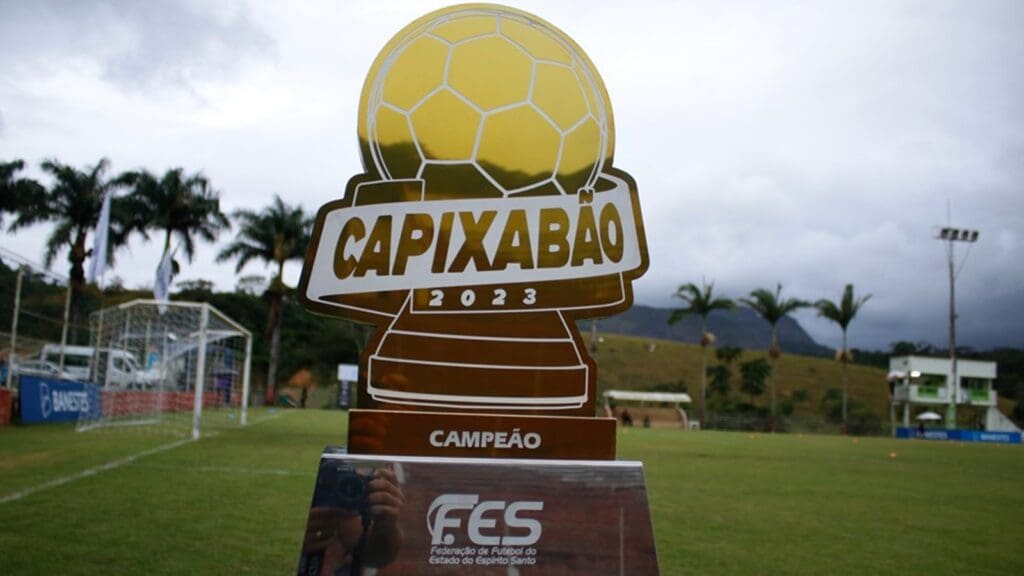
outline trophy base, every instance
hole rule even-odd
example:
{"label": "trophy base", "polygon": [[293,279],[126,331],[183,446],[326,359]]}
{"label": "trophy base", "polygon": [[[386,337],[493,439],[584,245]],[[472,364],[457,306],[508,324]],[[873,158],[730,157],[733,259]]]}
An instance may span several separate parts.
{"label": "trophy base", "polygon": [[494,457],[520,459],[611,460],[615,458],[616,420],[609,418],[426,412],[354,409],[349,412],[348,451],[353,454],[383,454],[407,456],[468,457]]}
{"label": "trophy base", "polygon": [[[658,576],[659,568],[642,463],[623,461],[480,459],[345,454],[328,448],[322,456],[297,572],[301,576],[332,574],[351,576],[367,573],[371,567],[390,575],[430,576],[530,574],[536,576],[595,575]],[[401,505],[387,518],[360,518],[365,507],[362,490],[346,491],[338,487],[361,486],[369,478],[386,478],[401,496]]]}

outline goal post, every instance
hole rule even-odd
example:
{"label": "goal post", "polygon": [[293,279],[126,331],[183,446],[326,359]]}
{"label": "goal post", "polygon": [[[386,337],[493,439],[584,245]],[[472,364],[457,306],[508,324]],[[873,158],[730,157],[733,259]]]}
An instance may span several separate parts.
{"label": "goal post", "polygon": [[135,300],[95,312],[90,317],[90,377],[98,407],[80,414],[77,429],[84,430],[114,426],[146,426],[148,430],[166,431],[199,438],[205,430],[246,425],[250,392],[252,335],[247,329],[209,303]]}
{"label": "goal post", "polygon": [[204,385],[205,381],[206,353],[207,342],[206,337],[209,324],[209,308],[206,306],[202,306],[200,316],[199,341],[197,346],[198,358],[196,365],[196,381],[194,393],[192,435],[193,439],[199,439],[201,432],[201,418],[203,406]]}

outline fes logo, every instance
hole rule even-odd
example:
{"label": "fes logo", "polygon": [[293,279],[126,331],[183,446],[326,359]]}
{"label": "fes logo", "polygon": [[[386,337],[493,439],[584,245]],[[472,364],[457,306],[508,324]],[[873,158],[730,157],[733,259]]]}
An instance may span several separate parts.
{"label": "fes logo", "polygon": [[318,212],[299,287],[300,298],[310,310],[378,325],[361,362],[360,390],[373,407],[402,410],[469,409],[593,416],[597,373],[574,321],[581,318],[611,315],[632,303],[632,282],[646,271],[648,259],[636,185],[628,174],[613,167],[615,131],[610,101],[597,70],[579,46],[556,27],[528,13],[497,5],[461,5],[430,13],[401,30],[380,52],[365,81],[359,107],[358,133],[365,172],[350,179],[344,197],[323,206]]}

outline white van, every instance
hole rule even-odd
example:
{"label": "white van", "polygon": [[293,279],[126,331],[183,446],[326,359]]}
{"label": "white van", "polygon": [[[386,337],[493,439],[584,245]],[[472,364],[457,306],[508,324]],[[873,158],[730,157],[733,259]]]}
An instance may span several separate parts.
{"label": "white van", "polygon": [[[91,369],[94,352],[93,348],[81,346],[65,346],[63,370],[77,380],[87,381],[91,376]],[[56,344],[45,344],[38,358],[42,361],[47,362],[56,366],[60,366],[61,346]]]}
{"label": "white van", "polygon": [[[144,370],[133,355],[128,351],[116,349],[102,349],[97,353],[94,348],[83,346],[66,346],[64,350],[64,359],[65,371],[82,380],[91,380],[94,376],[92,369],[94,358],[99,357],[99,365],[106,367],[98,376],[100,380],[99,384],[106,387],[148,389],[159,383],[163,376],[158,369]],[[59,361],[61,349],[59,345],[46,344],[43,348],[41,359],[59,366]]]}

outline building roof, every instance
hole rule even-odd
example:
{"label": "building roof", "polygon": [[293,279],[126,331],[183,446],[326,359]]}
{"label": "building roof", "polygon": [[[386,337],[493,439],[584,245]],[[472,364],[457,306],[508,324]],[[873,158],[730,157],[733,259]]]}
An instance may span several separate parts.
{"label": "building roof", "polygon": [[[950,376],[952,369],[952,361],[948,358],[940,358],[909,355],[890,357],[889,369],[890,375],[895,374],[901,378],[913,372],[919,372],[923,374],[942,375]],[[959,378],[974,378],[995,379],[997,374],[997,366],[996,362],[963,359],[957,358],[957,370]]]}
{"label": "building roof", "polygon": [[631,401],[662,402],[675,403],[690,403],[692,400],[688,394],[684,393],[650,392],[633,391],[609,390],[603,394],[607,398],[616,400]]}

